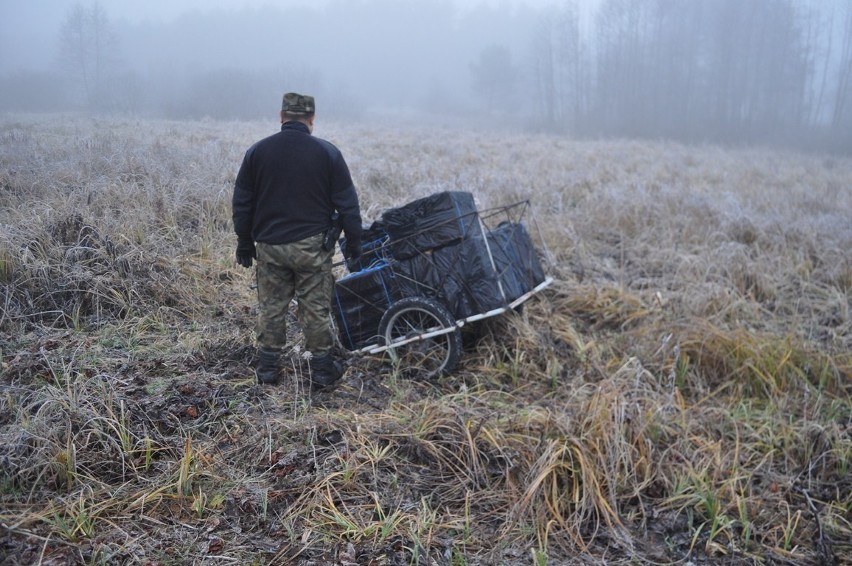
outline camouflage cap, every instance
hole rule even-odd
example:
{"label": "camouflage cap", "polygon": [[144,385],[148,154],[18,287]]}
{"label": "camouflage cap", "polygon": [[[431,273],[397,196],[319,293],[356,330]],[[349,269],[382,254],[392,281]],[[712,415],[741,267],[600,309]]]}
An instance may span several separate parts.
{"label": "camouflage cap", "polygon": [[282,111],[293,114],[313,114],[315,111],[314,97],[291,92],[283,94]]}

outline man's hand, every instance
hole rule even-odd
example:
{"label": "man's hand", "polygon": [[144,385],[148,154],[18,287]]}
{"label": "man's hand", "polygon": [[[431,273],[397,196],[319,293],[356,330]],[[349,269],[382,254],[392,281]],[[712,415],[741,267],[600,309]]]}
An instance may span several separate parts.
{"label": "man's hand", "polygon": [[253,261],[253,259],[257,258],[255,245],[253,241],[240,239],[238,242],[236,250],[236,260],[239,265],[245,268],[251,268]]}
{"label": "man's hand", "polygon": [[361,241],[350,241],[347,237],[344,253],[344,257],[349,260],[357,260],[361,255]]}

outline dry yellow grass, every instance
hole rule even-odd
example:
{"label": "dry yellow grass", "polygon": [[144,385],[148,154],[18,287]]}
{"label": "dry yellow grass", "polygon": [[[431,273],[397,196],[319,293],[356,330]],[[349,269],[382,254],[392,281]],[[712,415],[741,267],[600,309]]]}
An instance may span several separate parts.
{"label": "dry yellow grass", "polygon": [[6,116],[0,123],[0,550],[4,563],[81,564],[636,564],[641,563],[848,564],[852,537],[852,320],[852,160],[830,156],[630,141],[574,141],[556,137],[383,123],[317,124],[316,133],[339,145],[350,163],[368,223],[385,209],[442,189],[469,190],[484,208],[531,198],[535,221],[530,232],[542,236],[557,282],[516,314],[491,320],[468,345],[459,371],[435,384],[405,380],[379,359],[352,357],[340,388],[313,394],[303,386],[298,331],[292,333],[291,381],[275,390],[253,384],[251,273],[234,266],[229,194],[243,152],[254,140],[275,130],[271,123],[162,122],[78,117]]}

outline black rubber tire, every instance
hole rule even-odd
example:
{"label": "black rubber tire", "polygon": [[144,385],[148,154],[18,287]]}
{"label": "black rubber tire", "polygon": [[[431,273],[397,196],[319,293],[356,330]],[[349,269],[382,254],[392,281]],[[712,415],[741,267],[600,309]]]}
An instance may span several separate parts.
{"label": "black rubber tire", "polygon": [[437,336],[412,342],[395,348],[389,348],[387,351],[394,365],[408,376],[425,379],[432,379],[451,373],[457,365],[462,353],[462,340],[460,331],[453,318],[445,307],[435,300],[419,296],[403,298],[392,304],[384,313],[379,325],[379,333],[384,346],[404,338],[411,337],[433,330],[455,327],[453,331]]}

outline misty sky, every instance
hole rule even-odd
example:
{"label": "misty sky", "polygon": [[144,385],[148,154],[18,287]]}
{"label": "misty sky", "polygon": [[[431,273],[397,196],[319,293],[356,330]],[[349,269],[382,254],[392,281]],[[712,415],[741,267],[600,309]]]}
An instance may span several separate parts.
{"label": "misty sky", "polygon": [[[99,0],[118,41],[111,72],[126,77],[123,82],[142,81],[135,88],[160,107],[182,105],[208,87],[201,83],[231,74],[230,88],[250,91],[255,99],[262,97],[271,109],[281,89],[322,94],[328,109],[367,108],[393,111],[433,105],[431,100],[441,100],[442,108],[465,113],[483,103],[471,80],[471,68],[488,49],[496,46],[510,52],[507,76],[524,72],[536,26],[542,21],[544,10],[565,4],[557,0]],[[60,54],[60,32],[76,4],[89,10],[95,0],[0,0],[0,76],[24,76],[28,73],[58,76],[69,71]],[[589,15],[599,0],[580,0],[581,9]],[[269,81],[257,84],[258,72]]]}
{"label": "misty sky", "polygon": [[[88,0],[0,0],[0,73],[24,68],[31,69],[43,69],[52,65],[56,57],[57,37],[61,25],[70,9],[77,3],[87,7],[93,3]],[[117,25],[173,22],[184,15],[194,13],[237,12],[270,6],[278,8],[297,6],[319,8],[328,4],[328,0],[101,0],[101,4],[106,10],[111,21]],[[480,5],[515,8],[519,6],[541,7],[558,3],[558,0],[450,0],[461,13]],[[420,0],[423,5],[439,0]],[[598,0],[584,0],[590,5],[594,5]]]}

